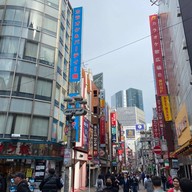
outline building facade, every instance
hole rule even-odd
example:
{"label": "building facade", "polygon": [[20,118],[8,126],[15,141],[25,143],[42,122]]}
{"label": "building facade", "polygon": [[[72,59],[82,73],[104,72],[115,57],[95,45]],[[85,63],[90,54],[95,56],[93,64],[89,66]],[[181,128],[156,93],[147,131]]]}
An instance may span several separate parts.
{"label": "building facade", "polygon": [[[50,0],[46,1],[42,0],[21,0],[17,1],[7,0],[0,1],[0,104],[0,137],[1,147],[0,164],[2,172],[6,174],[11,174],[16,171],[21,170],[25,172],[29,169],[31,170],[31,175],[39,175],[35,173],[35,167],[42,164],[42,168],[41,172],[45,173],[46,167],[52,167],[56,168],[61,167],[63,159],[63,144],[62,146],[65,123],[63,112],[64,108],[64,102],[63,100],[67,93],[68,87],[68,75],[70,52],[70,43],[72,16],[72,9],[68,1],[60,0]],[[37,181],[45,175],[41,173]],[[4,165],[8,163],[8,167]]]}
{"label": "building facade", "polygon": [[[192,119],[192,107],[191,109],[192,94],[191,79],[192,81],[191,68],[192,64],[191,51],[191,41],[192,37],[191,33],[192,27],[192,22],[190,18],[191,12],[190,12],[192,5],[190,1],[185,1],[185,2],[178,0],[174,1],[169,0],[165,1],[159,1],[159,24],[162,38],[161,42],[162,46],[164,64],[166,73],[167,86],[168,92],[170,96],[170,103],[172,115],[173,122],[172,126],[175,133],[175,150],[170,156],[170,163],[172,163],[174,159],[178,159],[178,165],[180,165],[178,173],[180,177],[187,177],[191,178],[191,171],[190,167],[192,163],[191,156],[191,145],[192,139],[191,135]],[[174,168],[174,164],[172,164],[172,168]]]}
{"label": "building facade", "polygon": [[126,107],[127,107],[126,98],[126,92],[124,91],[120,91],[116,93],[111,97],[111,108]]}

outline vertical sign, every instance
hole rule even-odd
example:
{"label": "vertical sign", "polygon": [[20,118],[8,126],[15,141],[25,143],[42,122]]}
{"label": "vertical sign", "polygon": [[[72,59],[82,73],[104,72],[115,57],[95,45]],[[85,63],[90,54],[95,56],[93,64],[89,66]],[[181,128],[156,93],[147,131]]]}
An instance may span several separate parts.
{"label": "vertical sign", "polygon": [[97,157],[98,155],[98,127],[95,123],[95,125],[93,125],[93,151],[94,157]]}
{"label": "vertical sign", "polygon": [[110,114],[111,126],[111,136],[112,142],[116,142],[116,113],[115,112],[111,112]]}
{"label": "vertical sign", "polygon": [[165,128],[165,124],[164,117],[163,113],[161,100],[161,96],[157,96],[156,94],[156,103],[157,107],[156,105],[157,112],[158,122],[161,136],[165,136],[165,130],[164,132]]}
{"label": "vertical sign", "polygon": [[155,139],[159,139],[160,137],[160,133],[159,129],[158,120],[154,119],[152,121],[152,126],[153,136]]}
{"label": "vertical sign", "polygon": [[172,121],[172,117],[171,112],[169,99],[168,95],[166,96],[161,96],[161,100],[162,104],[163,112],[165,120],[166,121]]}
{"label": "vertical sign", "polygon": [[105,144],[105,116],[101,116],[100,119],[100,134],[99,132],[100,138],[100,144]]}
{"label": "vertical sign", "polygon": [[167,95],[167,91],[165,81],[164,69],[163,64],[162,52],[161,48],[160,39],[159,27],[158,20],[158,15],[154,14],[156,15],[152,15],[149,17],[150,21],[151,39],[152,43],[152,47],[154,63],[154,67],[156,82],[156,86],[157,94],[158,96],[163,95]]}
{"label": "vertical sign", "polygon": [[70,71],[69,83],[70,82],[76,82],[80,81],[81,63],[81,45],[82,23],[82,7],[78,7],[78,8],[73,9],[73,20],[72,37],[71,54]]}

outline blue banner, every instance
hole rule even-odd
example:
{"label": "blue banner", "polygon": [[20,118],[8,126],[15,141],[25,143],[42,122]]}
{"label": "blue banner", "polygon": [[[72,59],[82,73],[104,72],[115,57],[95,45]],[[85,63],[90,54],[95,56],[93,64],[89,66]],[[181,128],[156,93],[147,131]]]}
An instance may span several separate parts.
{"label": "blue banner", "polygon": [[73,19],[72,36],[71,54],[70,69],[70,73],[69,82],[76,82],[80,81],[81,73],[81,48],[82,24],[82,7],[78,7],[78,8],[73,9]]}

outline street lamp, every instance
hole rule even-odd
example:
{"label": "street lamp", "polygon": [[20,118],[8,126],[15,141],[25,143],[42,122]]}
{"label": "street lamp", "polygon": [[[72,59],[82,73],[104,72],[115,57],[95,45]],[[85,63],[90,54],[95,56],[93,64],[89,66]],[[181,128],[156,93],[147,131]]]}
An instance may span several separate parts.
{"label": "street lamp", "polygon": [[[75,116],[83,116],[87,114],[87,112],[84,106],[85,105],[87,104],[87,101],[80,96],[76,95],[78,96],[69,97],[65,97],[63,101],[67,103],[67,107],[64,111],[65,116],[66,114],[66,120],[68,121],[69,125],[67,136],[67,150],[70,150],[72,155],[72,152],[72,146],[74,150],[74,160],[73,175],[72,180],[73,178],[73,184],[72,191],[74,192],[74,179],[75,173],[74,175],[75,169],[75,137],[73,141],[72,140],[72,135],[75,135],[75,129],[73,128],[73,124],[75,120]],[[65,187],[64,191],[67,192],[69,192],[69,166],[67,166],[65,165],[67,169],[65,169],[65,175],[64,179],[65,183]],[[71,154],[70,157],[71,158],[72,158],[72,156]],[[70,160],[71,163],[71,159],[70,158]]]}

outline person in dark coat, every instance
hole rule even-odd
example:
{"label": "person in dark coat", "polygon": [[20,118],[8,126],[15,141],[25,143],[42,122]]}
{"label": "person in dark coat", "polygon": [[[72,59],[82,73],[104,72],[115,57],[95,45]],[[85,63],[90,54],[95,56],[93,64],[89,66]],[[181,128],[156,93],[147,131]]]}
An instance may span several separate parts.
{"label": "person in dark coat", "polygon": [[129,192],[130,186],[130,179],[127,174],[124,174],[124,177],[122,185],[123,183],[123,192]]}
{"label": "person in dark coat", "polygon": [[4,174],[0,173],[0,191],[2,192],[6,192],[7,184],[6,179]]}
{"label": "person in dark coat", "polygon": [[115,190],[112,184],[112,182],[111,178],[107,178],[106,183],[106,188],[103,189],[103,192],[115,192]]}
{"label": "person in dark coat", "polygon": [[24,173],[20,172],[19,172],[15,174],[14,177],[14,182],[17,186],[17,188],[16,192],[31,192],[28,185],[27,180],[26,182]]}
{"label": "person in dark coat", "polygon": [[51,168],[52,169],[49,169],[48,173],[49,173],[47,177],[45,177],[45,179],[40,183],[39,188],[42,192],[56,192],[63,187],[63,183],[62,185],[60,178],[56,176],[55,171],[55,170]]}

